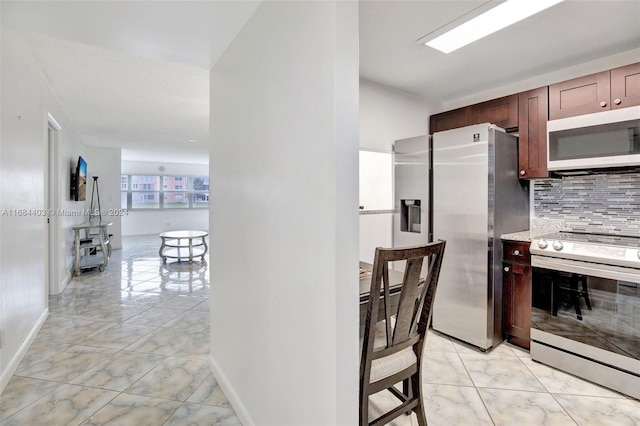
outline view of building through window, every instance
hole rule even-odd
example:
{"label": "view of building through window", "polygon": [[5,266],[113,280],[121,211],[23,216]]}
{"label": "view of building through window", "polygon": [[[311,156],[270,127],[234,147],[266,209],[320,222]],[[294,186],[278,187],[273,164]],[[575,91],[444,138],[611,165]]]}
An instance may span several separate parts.
{"label": "view of building through window", "polygon": [[129,209],[168,209],[209,208],[209,178],[200,176],[195,177],[181,176],[133,175],[121,175],[121,207]]}

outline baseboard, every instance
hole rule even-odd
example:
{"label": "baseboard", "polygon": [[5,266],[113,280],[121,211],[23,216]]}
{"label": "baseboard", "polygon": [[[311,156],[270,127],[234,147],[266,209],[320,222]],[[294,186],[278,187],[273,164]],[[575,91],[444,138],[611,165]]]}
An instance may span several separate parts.
{"label": "baseboard", "polygon": [[72,275],[71,271],[67,271],[67,272],[60,286],[61,290],[60,292],[61,294],[69,283],[72,277]]}
{"label": "baseboard", "polygon": [[0,377],[0,394],[2,393],[17,369],[19,365],[48,316],[48,308],[45,308],[38,320],[34,326],[5,370]]}
{"label": "baseboard", "polygon": [[214,376],[234,410],[242,425],[247,426],[254,426],[255,423],[248,412],[246,408],[236,393],[234,388],[211,354],[209,354],[208,359],[210,368]]}
{"label": "baseboard", "polygon": [[67,285],[70,281],[72,277],[72,271],[73,270],[69,269],[60,283],[57,283],[57,285],[54,289],[51,285],[50,288],[50,295],[57,295],[62,294]]}

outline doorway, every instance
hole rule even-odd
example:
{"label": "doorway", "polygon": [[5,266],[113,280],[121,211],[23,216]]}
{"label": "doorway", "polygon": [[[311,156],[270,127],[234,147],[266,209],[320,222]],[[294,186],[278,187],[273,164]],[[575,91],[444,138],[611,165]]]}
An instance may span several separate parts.
{"label": "doorway", "polygon": [[46,195],[45,199],[46,205],[46,229],[45,233],[47,253],[44,257],[46,262],[45,269],[45,295],[61,293],[59,271],[59,260],[57,256],[59,246],[58,241],[58,232],[59,186],[58,155],[58,138],[61,127],[49,113],[48,117],[47,136],[47,150],[46,177],[47,181],[45,185]]}

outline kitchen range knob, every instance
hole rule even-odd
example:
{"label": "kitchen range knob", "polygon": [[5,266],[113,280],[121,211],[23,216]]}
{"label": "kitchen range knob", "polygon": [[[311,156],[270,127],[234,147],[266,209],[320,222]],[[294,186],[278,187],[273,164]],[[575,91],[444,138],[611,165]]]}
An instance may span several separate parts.
{"label": "kitchen range knob", "polygon": [[525,170],[521,170],[520,173],[520,175],[524,176],[526,174]]}
{"label": "kitchen range knob", "polygon": [[600,104],[601,107],[606,107],[607,105],[608,104],[604,101],[601,101]]}
{"label": "kitchen range knob", "polygon": [[548,247],[548,242],[545,240],[543,239],[538,241],[538,246],[540,249],[544,249]]}
{"label": "kitchen range knob", "polygon": [[622,101],[618,98],[617,97],[614,101],[614,104],[619,105],[621,102]]}
{"label": "kitchen range knob", "polygon": [[553,248],[557,251],[559,251],[563,249],[563,245],[562,242],[558,241],[555,241],[553,244]]}

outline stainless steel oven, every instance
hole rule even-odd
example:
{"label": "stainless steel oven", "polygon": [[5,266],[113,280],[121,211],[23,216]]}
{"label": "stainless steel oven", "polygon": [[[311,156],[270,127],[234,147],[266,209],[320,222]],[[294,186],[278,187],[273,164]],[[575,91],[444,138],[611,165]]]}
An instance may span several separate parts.
{"label": "stainless steel oven", "polygon": [[533,240],[530,248],[533,271],[532,280],[531,359],[544,363],[640,399],[640,238],[635,237],[572,233],[563,232]]}

